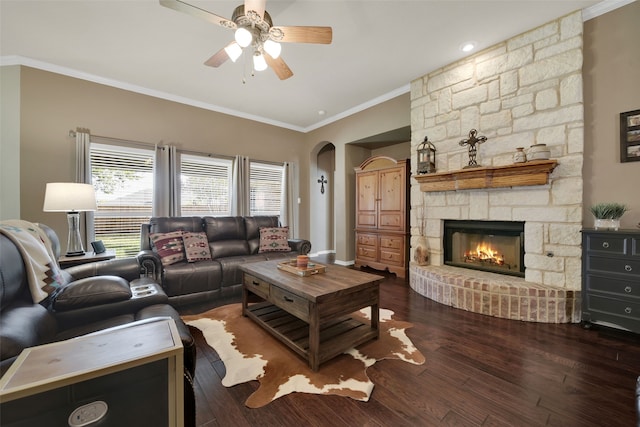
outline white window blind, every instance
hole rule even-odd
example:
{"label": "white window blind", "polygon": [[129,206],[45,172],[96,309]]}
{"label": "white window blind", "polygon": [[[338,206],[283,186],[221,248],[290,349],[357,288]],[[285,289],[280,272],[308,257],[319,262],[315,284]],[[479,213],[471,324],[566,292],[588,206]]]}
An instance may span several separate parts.
{"label": "white window blind", "polygon": [[211,158],[203,156],[180,154],[180,179],[181,191],[180,198],[181,216],[226,216],[231,215],[231,202],[232,164],[231,160]]}
{"label": "white window blind", "polygon": [[125,147],[117,145],[91,143],[90,150],[92,183],[96,191],[97,205],[97,210],[94,215],[95,240],[102,240],[108,249],[115,249],[118,257],[135,256],[140,249],[140,228],[142,223],[148,222],[152,214],[153,180],[153,175],[155,151],[151,149]]}
{"label": "white window blind", "polygon": [[250,162],[250,213],[252,216],[263,215],[280,215],[280,211],[282,198],[283,166],[253,162]]}

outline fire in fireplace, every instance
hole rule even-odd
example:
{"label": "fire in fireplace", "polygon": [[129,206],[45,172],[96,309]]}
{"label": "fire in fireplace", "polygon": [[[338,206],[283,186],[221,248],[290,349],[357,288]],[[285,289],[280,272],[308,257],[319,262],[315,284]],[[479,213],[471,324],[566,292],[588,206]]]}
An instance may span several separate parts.
{"label": "fire in fireplace", "polygon": [[502,221],[472,221],[444,220],[444,263],[448,265],[524,277],[524,222]]}

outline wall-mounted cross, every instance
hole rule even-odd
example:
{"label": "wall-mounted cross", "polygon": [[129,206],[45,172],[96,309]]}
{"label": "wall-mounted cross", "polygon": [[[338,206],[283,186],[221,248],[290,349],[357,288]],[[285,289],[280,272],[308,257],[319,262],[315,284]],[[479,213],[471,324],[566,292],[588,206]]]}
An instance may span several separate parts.
{"label": "wall-mounted cross", "polygon": [[317,180],[318,183],[321,183],[321,190],[320,188],[321,194],[324,194],[325,190],[324,184],[328,183],[329,182],[325,179],[324,175],[321,175],[320,179]]}

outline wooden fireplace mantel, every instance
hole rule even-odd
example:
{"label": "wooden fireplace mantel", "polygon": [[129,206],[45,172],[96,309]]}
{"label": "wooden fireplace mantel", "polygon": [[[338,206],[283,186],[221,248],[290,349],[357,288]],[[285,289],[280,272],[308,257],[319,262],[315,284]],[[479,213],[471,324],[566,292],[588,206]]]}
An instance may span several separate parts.
{"label": "wooden fireplace mantel", "polygon": [[506,187],[542,185],[547,184],[549,175],[557,165],[557,160],[536,160],[522,163],[493,167],[482,167],[463,169],[451,172],[441,172],[430,174],[413,175],[419,184],[422,192],[452,191],[470,189],[497,188]]}

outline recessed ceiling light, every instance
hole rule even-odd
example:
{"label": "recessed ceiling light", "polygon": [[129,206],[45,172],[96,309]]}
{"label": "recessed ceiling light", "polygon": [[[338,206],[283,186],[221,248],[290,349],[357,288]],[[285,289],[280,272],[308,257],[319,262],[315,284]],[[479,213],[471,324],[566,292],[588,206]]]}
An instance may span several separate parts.
{"label": "recessed ceiling light", "polygon": [[466,42],[461,44],[459,48],[460,48],[461,51],[465,52],[469,52],[475,49],[477,45],[477,43],[473,41],[468,41]]}

